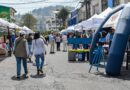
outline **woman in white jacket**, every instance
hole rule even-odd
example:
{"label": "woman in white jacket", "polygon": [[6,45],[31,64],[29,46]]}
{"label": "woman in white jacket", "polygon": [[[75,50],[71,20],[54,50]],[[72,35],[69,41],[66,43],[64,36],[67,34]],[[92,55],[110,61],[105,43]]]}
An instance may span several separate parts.
{"label": "woman in white jacket", "polygon": [[42,38],[40,38],[40,33],[38,32],[37,31],[34,35],[34,39],[32,43],[32,52],[34,53],[36,60],[37,71],[37,75],[41,74],[39,73],[43,74],[43,70],[42,70],[44,63],[44,57],[46,53],[46,50],[44,42]]}

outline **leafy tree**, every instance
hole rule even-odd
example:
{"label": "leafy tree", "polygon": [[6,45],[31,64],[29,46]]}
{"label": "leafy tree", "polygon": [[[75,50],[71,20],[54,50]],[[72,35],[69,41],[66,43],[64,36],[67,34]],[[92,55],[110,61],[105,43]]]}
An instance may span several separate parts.
{"label": "leafy tree", "polygon": [[26,13],[28,14],[23,15],[21,21],[22,21],[22,25],[25,26],[26,26],[31,29],[34,30],[35,28],[36,22],[37,24],[37,20],[32,14]]}
{"label": "leafy tree", "polygon": [[58,14],[58,18],[62,20],[63,27],[64,25],[65,27],[66,20],[69,14],[69,10],[67,8],[63,7],[59,12]]}

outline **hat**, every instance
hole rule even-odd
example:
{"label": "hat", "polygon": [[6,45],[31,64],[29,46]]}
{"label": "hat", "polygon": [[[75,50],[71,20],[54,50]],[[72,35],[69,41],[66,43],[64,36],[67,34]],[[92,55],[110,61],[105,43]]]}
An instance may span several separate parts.
{"label": "hat", "polygon": [[26,33],[23,31],[19,31],[20,36],[21,35],[25,35]]}

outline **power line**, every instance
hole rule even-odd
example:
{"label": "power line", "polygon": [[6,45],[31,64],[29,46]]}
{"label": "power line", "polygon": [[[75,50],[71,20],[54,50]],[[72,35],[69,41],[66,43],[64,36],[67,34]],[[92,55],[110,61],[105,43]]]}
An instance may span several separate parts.
{"label": "power line", "polygon": [[76,0],[74,0],[70,2],[71,1],[67,2],[53,2],[46,0],[42,1],[44,0],[39,0],[41,1],[34,1],[23,3],[1,3],[0,1],[0,4],[13,5],[21,5],[25,4],[23,5],[27,4],[31,4],[42,3],[40,2],[45,3],[73,3],[78,1]]}

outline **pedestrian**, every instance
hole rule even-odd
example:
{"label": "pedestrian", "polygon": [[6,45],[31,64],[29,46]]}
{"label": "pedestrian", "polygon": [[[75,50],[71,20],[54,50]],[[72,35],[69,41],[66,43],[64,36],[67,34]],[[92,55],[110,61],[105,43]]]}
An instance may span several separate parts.
{"label": "pedestrian", "polygon": [[50,49],[50,54],[56,53],[54,52],[55,46],[55,38],[53,33],[52,32],[49,36]]}
{"label": "pedestrian", "polygon": [[34,35],[34,39],[32,43],[32,53],[34,53],[36,60],[37,71],[37,75],[40,75],[40,73],[43,74],[43,69],[42,71],[44,63],[44,59],[46,52],[46,50],[44,42],[42,38],[40,38],[40,33],[38,32],[37,31]]}
{"label": "pedestrian", "polygon": [[56,38],[57,50],[58,51],[60,51],[60,47],[61,39],[60,34],[58,34],[57,33]]}
{"label": "pedestrian", "polygon": [[62,37],[63,47],[63,52],[66,52],[67,50],[67,35],[65,34],[64,33]]}
{"label": "pedestrian", "polygon": [[24,72],[23,76],[24,78],[28,78],[28,73],[27,64],[27,60],[26,60],[29,54],[28,46],[27,41],[25,38],[25,32],[24,31],[20,31],[19,33],[19,37],[15,40],[14,49],[14,54],[16,58],[17,68],[17,79],[20,79],[21,78],[20,74],[21,76],[21,61],[23,64]]}
{"label": "pedestrian", "polygon": [[31,33],[30,32],[27,38],[28,45],[29,51],[29,58],[28,56],[29,62],[32,62],[31,58],[32,56],[31,47],[32,49],[32,42],[33,38]]}

